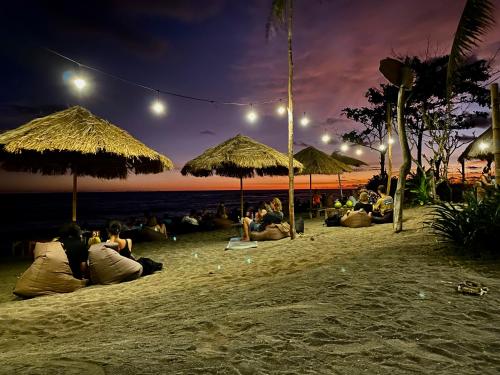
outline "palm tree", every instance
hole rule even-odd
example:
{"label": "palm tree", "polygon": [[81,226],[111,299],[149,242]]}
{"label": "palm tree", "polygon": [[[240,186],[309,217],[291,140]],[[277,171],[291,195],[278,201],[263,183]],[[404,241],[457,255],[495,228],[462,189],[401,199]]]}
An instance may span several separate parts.
{"label": "palm tree", "polygon": [[[494,14],[494,5],[492,0],[467,0],[464,8],[456,31],[449,58],[447,70],[447,87],[448,113],[451,113],[451,98],[453,90],[453,81],[455,81],[457,69],[460,65],[472,52],[475,47],[477,47],[483,36],[495,23]],[[497,96],[498,86],[491,85],[492,97],[493,144],[496,147],[494,151],[495,159],[497,186],[500,179],[500,151],[499,147],[500,141],[500,131],[498,109],[498,100]]]}
{"label": "palm tree", "polygon": [[271,32],[278,26],[287,24],[288,46],[288,119],[288,148],[289,170],[289,205],[290,233],[291,239],[295,238],[294,200],[294,174],[293,163],[294,159],[293,148],[294,133],[293,110],[293,66],[292,43],[293,6],[293,0],[272,0],[271,12],[266,27],[266,37],[269,38]]}

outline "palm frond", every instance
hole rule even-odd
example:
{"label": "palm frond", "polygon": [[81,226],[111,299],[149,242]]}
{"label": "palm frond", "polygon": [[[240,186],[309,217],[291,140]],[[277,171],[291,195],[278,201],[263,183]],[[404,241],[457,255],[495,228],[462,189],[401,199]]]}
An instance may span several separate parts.
{"label": "palm frond", "polygon": [[456,30],[452,48],[450,53],[447,71],[447,93],[449,99],[453,90],[452,83],[457,70],[460,64],[473,50],[481,40],[482,36],[495,24],[494,15],[494,6],[492,0],[467,0],[458,25]]}
{"label": "palm frond", "polygon": [[270,37],[277,31],[275,30],[281,27],[284,27],[286,19],[287,0],[273,0],[272,3],[271,8],[266,25],[266,39],[270,39]]}

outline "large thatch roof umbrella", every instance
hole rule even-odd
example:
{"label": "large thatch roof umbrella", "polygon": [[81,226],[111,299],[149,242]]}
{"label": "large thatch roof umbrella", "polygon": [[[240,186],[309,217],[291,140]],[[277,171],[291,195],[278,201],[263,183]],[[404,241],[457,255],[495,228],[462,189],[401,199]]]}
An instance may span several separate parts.
{"label": "large thatch roof umbrella", "polygon": [[[240,182],[241,197],[240,202],[241,215],[243,215],[243,178],[253,177],[255,173],[261,176],[267,175],[269,176],[288,175],[288,159],[286,155],[268,146],[258,142],[246,136],[239,135],[226,141],[217,146],[207,149],[204,153],[185,164],[181,171],[183,175],[191,174],[197,177],[207,177],[214,174],[221,176],[239,178]],[[294,161],[294,172],[300,172],[303,167],[300,162]]]}
{"label": "large thatch roof umbrella", "polygon": [[9,171],[26,171],[34,173],[39,172],[46,175],[56,175],[65,174],[68,170],[73,176],[73,210],[72,219],[76,222],[76,202],[77,176],[89,176],[108,179],[118,178],[125,179],[129,171],[139,174],[159,173],[173,168],[173,164],[168,158],[149,148],[125,131],[103,119],[99,118],[80,106],[76,106],[41,118],[35,119],[17,128],[0,134],[0,159],[2,168]]}
{"label": "large thatch roof umbrella", "polygon": [[[350,166],[359,167],[363,165],[368,165],[368,164],[358,159],[347,156],[334,151],[331,155],[332,158]],[[341,196],[343,196],[342,189],[341,181],[341,177],[339,173],[338,175],[339,185]]]}
{"label": "large thatch roof umbrella", "polygon": [[493,134],[492,127],[490,127],[469,144],[464,151],[458,158],[458,160],[461,164],[462,170],[462,182],[465,182],[465,161],[474,159],[481,160],[485,160],[489,163],[493,162],[494,157],[494,153]]}
{"label": "large thatch roof umbrella", "polygon": [[352,169],[350,166],[331,157],[325,153],[311,146],[306,148],[295,154],[295,159],[299,161],[304,165],[304,168],[300,174],[306,175],[308,174],[310,178],[310,216],[312,216],[312,174],[319,174],[328,175],[337,174],[339,175],[343,172],[351,171]]}

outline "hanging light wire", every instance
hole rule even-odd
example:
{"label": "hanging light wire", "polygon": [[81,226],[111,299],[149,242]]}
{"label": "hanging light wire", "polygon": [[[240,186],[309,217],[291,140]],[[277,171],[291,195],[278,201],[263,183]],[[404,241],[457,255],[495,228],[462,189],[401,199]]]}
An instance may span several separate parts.
{"label": "hanging light wire", "polygon": [[144,85],[102,70],[79,62],[60,53],[48,48],[44,49],[49,52],[75,64],[80,68],[84,68],[107,76],[125,83],[132,85],[154,92],[190,100],[215,104],[240,106],[259,105],[275,103],[281,101],[282,98],[273,99],[256,102],[248,103],[228,101],[221,101],[217,100],[186,95],[170,91],[157,89]]}

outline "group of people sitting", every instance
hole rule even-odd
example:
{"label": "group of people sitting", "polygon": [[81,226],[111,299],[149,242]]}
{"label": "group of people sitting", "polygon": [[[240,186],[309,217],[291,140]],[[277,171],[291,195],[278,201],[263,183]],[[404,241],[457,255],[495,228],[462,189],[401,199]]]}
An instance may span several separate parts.
{"label": "group of people sitting", "polygon": [[251,214],[251,217],[245,217],[242,222],[243,228],[243,234],[242,241],[249,241],[250,239],[251,232],[262,232],[272,224],[281,224],[284,217],[282,210],[282,204],[279,198],[274,197],[269,204],[262,202],[260,203],[256,212]]}
{"label": "group of people sitting", "polygon": [[[58,240],[62,245],[66,253],[70,267],[74,277],[78,279],[90,279],[88,264],[89,250],[89,245],[98,243],[92,240],[96,237],[91,238],[89,242],[85,243],[82,238],[82,232],[79,226],[75,223],[71,223],[63,226],[60,230],[60,235]],[[107,227],[108,239],[105,243],[105,246],[112,249],[122,256],[140,263],[143,267],[142,276],[150,274],[162,268],[162,263],[157,263],[147,258],[141,258],[137,259],[132,253],[132,240],[129,238],[121,238],[120,235],[124,227],[119,221],[111,221]]]}
{"label": "group of people sitting", "polygon": [[367,190],[365,189],[360,190],[358,200],[353,196],[349,198],[351,201],[355,201],[352,210],[347,211],[344,216],[340,220],[340,225],[355,227],[368,226],[372,223],[376,224],[391,223],[393,220],[393,214],[394,202],[392,197],[387,194],[386,187],[383,185],[379,185],[377,189],[378,194],[376,197]]}

